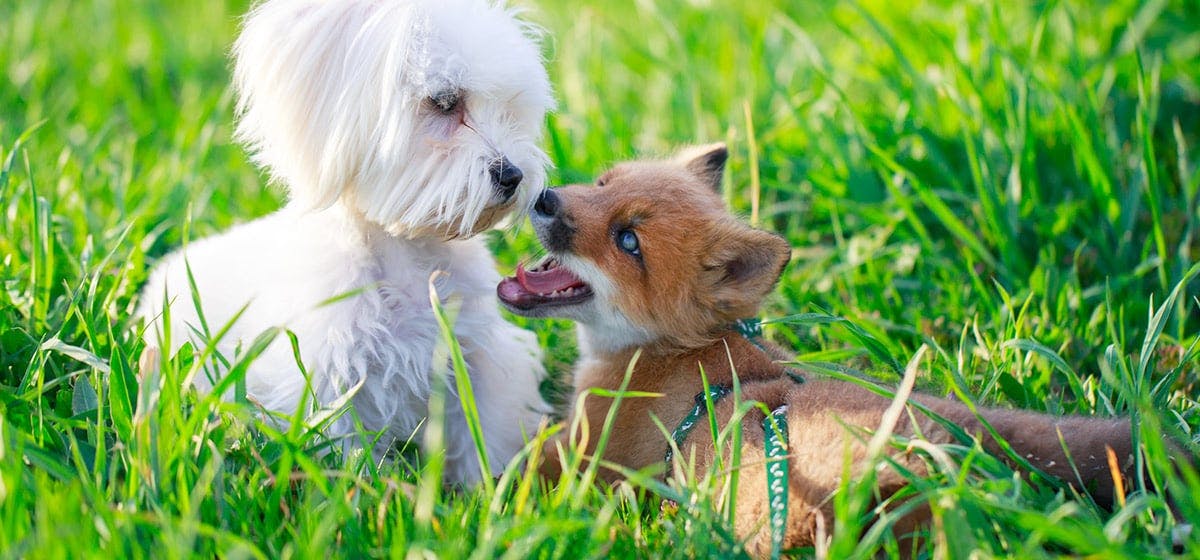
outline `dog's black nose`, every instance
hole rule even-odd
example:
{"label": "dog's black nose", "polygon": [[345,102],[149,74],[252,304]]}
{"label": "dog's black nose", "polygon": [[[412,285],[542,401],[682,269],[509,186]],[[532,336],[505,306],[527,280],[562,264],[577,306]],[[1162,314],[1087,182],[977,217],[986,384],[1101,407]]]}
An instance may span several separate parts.
{"label": "dog's black nose", "polygon": [[495,185],[500,194],[505,198],[511,198],[515,193],[517,188],[523,179],[523,173],[520,168],[512,164],[512,162],[506,158],[501,159],[492,163],[489,169],[490,174]]}
{"label": "dog's black nose", "polygon": [[560,204],[558,195],[552,190],[544,190],[538,198],[534,207],[534,211],[542,216],[551,217],[555,216],[559,210]]}

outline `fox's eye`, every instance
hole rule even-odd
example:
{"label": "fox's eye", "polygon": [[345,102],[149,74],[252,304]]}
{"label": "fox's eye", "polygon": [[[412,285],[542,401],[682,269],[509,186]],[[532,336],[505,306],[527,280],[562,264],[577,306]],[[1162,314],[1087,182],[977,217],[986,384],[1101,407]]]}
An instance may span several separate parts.
{"label": "fox's eye", "polygon": [[622,230],[617,234],[616,243],[621,250],[631,255],[641,257],[639,242],[636,234],[631,230]]}

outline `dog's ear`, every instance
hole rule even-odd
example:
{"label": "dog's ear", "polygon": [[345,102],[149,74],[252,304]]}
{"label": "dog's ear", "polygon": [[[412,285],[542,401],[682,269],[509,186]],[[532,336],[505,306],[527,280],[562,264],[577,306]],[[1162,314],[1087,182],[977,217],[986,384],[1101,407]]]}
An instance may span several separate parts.
{"label": "dog's ear", "polygon": [[720,193],[722,189],[722,180],[726,162],[728,158],[728,149],[724,143],[716,143],[684,149],[673,160],[682,164],[684,168],[698,178],[713,191]]}
{"label": "dog's ear", "polygon": [[773,288],[790,258],[791,250],[786,240],[775,234],[751,228],[736,222],[716,230],[710,240],[711,251],[703,263],[710,285],[705,287],[712,297],[713,310],[725,320],[736,320],[754,315],[763,299]]}

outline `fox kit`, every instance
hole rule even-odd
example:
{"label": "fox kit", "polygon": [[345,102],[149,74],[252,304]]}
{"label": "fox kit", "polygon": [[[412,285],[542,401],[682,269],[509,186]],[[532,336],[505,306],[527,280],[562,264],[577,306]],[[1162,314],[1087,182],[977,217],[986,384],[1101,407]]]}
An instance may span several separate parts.
{"label": "fox kit", "polygon": [[[538,237],[549,253],[548,259],[499,283],[498,296],[512,312],[529,317],[562,317],[577,321],[582,356],[574,374],[575,398],[593,388],[619,390],[635,354],[640,350],[626,390],[656,393],[662,397],[623,400],[602,459],[636,470],[663,463],[669,445],[652,419],[656,416],[667,429],[695,419],[703,391],[701,368],[716,391],[714,410],[720,426],[728,423],[734,411],[733,399],[718,399],[737,374],[744,399],[762,402],[787,430],[786,516],[769,529],[769,498],[784,490],[769,491],[764,454],[771,446],[764,413],[756,409],[744,418],[735,529],[753,554],[763,555],[779,547],[813,546],[819,523],[832,528],[832,493],[838,488],[847,449],[851,453],[853,477],[862,477],[868,462],[864,432],[879,428],[891,401],[850,382],[814,379],[803,382],[777,361],[781,354],[767,343],[734,328],[740,319],[754,316],[789,260],[790,246],[781,237],[743,225],[726,211],[719,192],[727,151],[721,144],[686,151],[674,160],[624,163],[601,175],[593,186],[575,185],[543,192],[531,218]],[[1018,454],[1040,470],[1089,489],[1100,502],[1112,502],[1115,486],[1105,447],[1114,450],[1123,476],[1130,475],[1131,427],[1126,419],[1062,417],[1013,410],[981,409],[980,414]],[[975,414],[960,402],[918,394],[910,400],[955,423],[1001,457],[1004,453]],[[675,430],[681,456],[694,456],[700,473],[717,459],[707,421],[698,421],[692,430]],[[940,443],[957,441],[944,426],[913,407],[896,423],[895,434]],[[579,411],[594,432],[579,437],[591,457],[612,400],[590,394]],[[878,496],[884,500],[905,485],[906,479],[893,467],[876,473]],[[919,474],[927,472],[922,459],[890,449],[895,464]],[[928,511],[919,508],[896,525],[897,533],[925,521]],[[543,473],[552,474],[559,466],[558,454],[549,448]],[[601,471],[608,480],[619,478],[615,471]]]}

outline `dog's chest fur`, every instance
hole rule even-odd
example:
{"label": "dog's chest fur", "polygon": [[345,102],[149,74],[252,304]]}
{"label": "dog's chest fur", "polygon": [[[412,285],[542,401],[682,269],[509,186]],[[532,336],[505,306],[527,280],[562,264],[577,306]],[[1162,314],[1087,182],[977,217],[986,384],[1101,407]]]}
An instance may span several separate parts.
{"label": "dog's chest fur", "polygon": [[499,317],[493,301],[494,286],[498,279],[485,245],[478,239],[448,242],[400,239],[377,231],[368,231],[357,237],[360,247],[348,247],[347,256],[360,261],[358,269],[360,277],[350,282],[358,293],[330,312],[344,314],[343,319],[326,323],[327,336],[337,337],[346,343],[326,346],[331,350],[354,349],[343,356],[327,356],[333,363],[330,371],[358,372],[356,376],[341,381],[351,386],[365,378],[364,387],[355,400],[359,414],[377,418],[379,424],[390,426],[397,437],[408,437],[424,416],[413,411],[424,411],[430,390],[430,374],[445,364],[432,364],[436,346],[443,342],[432,311],[431,285],[453,323],[456,336],[468,356],[484,341],[492,339]]}
{"label": "dog's chest fur", "polygon": [[[504,321],[494,303],[494,288],[498,275],[485,245],[478,239],[448,242],[397,238],[365,225],[337,207],[321,212],[298,212],[287,209],[193,244],[165,260],[149,282],[142,315],[159,317],[164,289],[186,293],[188,283],[183,258],[188,258],[211,332],[246,306],[217,348],[230,359],[268,328],[282,326],[296,334],[301,355],[319,404],[330,404],[362,382],[353,402],[356,416],[368,430],[386,430],[380,445],[410,439],[426,417],[433,371],[445,371],[432,364],[436,346],[443,343],[430,304],[430,277],[439,270],[435,285],[466,357],[477,394],[491,395],[479,402],[481,414],[492,414],[484,428],[496,462],[506,461],[521,446],[520,424],[530,430],[546,406],[536,390],[542,371],[533,335]],[[304,384],[287,337],[279,336],[256,361],[246,380],[248,394],[267,409],[291,412],[301,402]],[[195,333],[201,320],[187,297],[173,296],[171,308],[172,352],[190,338],[198,347],[204,343]],[[451,459],[450,467],[464,471],[450,476],[461,481],[479,477],[469,470],[476,460],[465,456]],[[472,449],[467,429],[449,431],[465,441],[446,442],[459,456]],[[336,435],[352,433],[351,415],[344,416],[330,431]],[[454,397],[449,414],[461,416]],[[201,388],[208,388],[207,379],[196,379]],[[198,265],[224,261],[221,267]]]}

